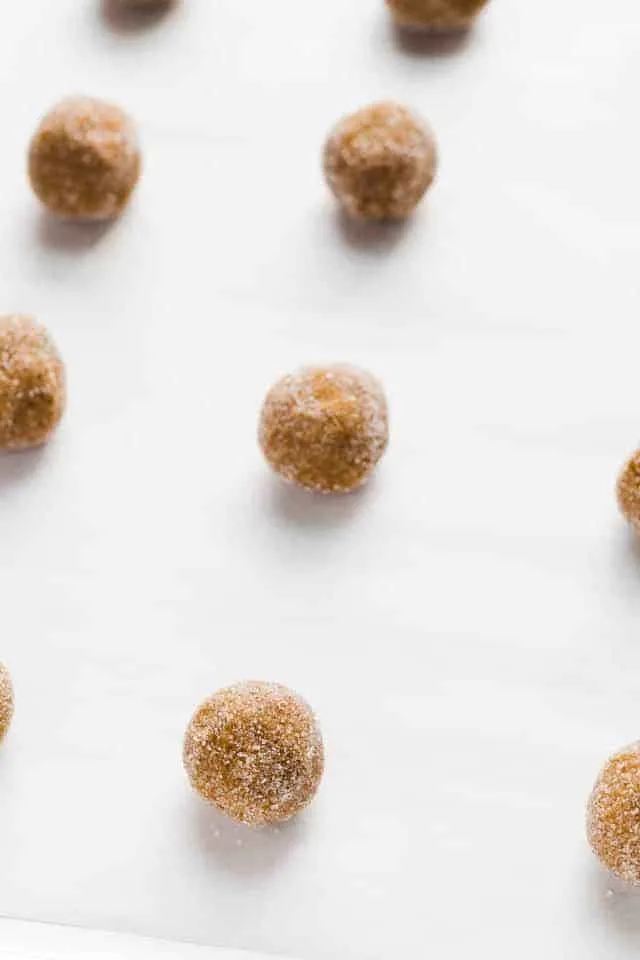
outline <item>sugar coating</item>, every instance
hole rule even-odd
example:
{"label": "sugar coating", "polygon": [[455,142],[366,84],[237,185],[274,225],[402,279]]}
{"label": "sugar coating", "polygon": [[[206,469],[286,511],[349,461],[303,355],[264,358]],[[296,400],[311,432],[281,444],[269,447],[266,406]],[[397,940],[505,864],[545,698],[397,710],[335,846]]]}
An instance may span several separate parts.
{"label": "sugar coating", "polygon": [[437,166],[437,151],[434,136],[428,125],[402,105],[391,101],[372,104],[340,120],[329,136],[324,149],[324,169],[327,182],[345,211],[354,218],[375,220],[395,220],[405,218],[412,212],[434,180]]}
{"label": "sugar coating", "polygon": [[3,740],[9,728],[13,716],[14,704],[14,700],[13,689],[10,675],[6,667],[0,662],[0,742]]}
{"label": "sugar coating", "polygon": [[233,819],[251,825],[260,825],[287,820],[302,810],[317,792],[324,768],[324,754],[321,734],[313,712],[303,699],[286,687],[275,683],[245,682],[221,690],[214,694],[197,709],[188,727],[184,741],[183,762],[192,786],[204,798]]}
{"label": "sugar coating", "polygon": [[629,523],[640,533],[640,449],[632,455],[623,468],[618,478],[616,491],[619,508]]}
{"label": "sugar coating", "polygon": [[587,836],[594,853],[608,869],[627,882],[640,886],[640,743],[635,743],[612,756],[605,765],[598,778],[589,801],[587,815]]}
{"label": "sugar coating", "polygon": [[46,329],[30,317],[19,315],[0,316],[0,449],[17,450],[40,445],[48,439],[62,417],[66,400],[66,382],[64,366],[56,347]]}
{"label": "sugar coating", "polygon": [[141,158],[135,128],[131,120],[118,106],[88,97],[71,97],[60,102],[42,119],[31,141],[28,159],[28,173],[33,190],[45,206],[53,213],[70,219],[105,220],[118,216],[127,203],[140,176]]}
{"label": "sugar coating", "polygon": [[321,493],[346,493],[362,485],[369,477],[386,449],[388,441],[388,411],[386,399],[380,383],[366,371],[346,365],[304,368],[281,379],[269,390],[263,405],[259,422],[258,439],[267,461],[284,480]]}
{"label": "sugar coating", "polygon": [[489,0],[386,0],[389,7],[395,19],[399,25],[432,31],[441,32],[463,30],[469,27],[478,14]]}

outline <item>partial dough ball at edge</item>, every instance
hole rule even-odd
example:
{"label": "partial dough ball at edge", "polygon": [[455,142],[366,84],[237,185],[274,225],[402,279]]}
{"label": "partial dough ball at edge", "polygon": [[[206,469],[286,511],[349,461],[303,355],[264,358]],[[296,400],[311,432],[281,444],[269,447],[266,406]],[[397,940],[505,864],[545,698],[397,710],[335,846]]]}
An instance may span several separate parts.
{"label": "partial dough ball at edge", "polygon": [[11,678],[8,669],[0,662],[0,741],[1,743],[8,731],[13,717],[14,707],[14,693]]}
{"label": "partial dough ball at edge", "polygon": [[385,0],[398,26],[424,31],[438,33],[456,32],[469,29],[489,0]]}
{"label": "partial dough ball at edge", "polygon": [[176,5],[177,0],[113,0],[113,4],[126,11],[134,11],[149,12],[164,11]]}
{"label": "partial dough ball at edge", "polygon": [[39,446],[47,442],[62,418],[66,404],[66,375],[63,362],[56,346],[47,329],[29,316],[14,314],[0,317],[0,450],[15,451]]}
{"label": "partial dough ball at edge", "polygon": [[619,474],[616,485],[616,497],[619,509],[625,518],[631,525],[636,533],[640,534],[640,450],[639,449],[627,460]]}
{"label": "partial dough ball at edge", "polygon": [[587,838],[594,853],[606,868],[626,882],[638,886],[640,882],[640,744],[636,742],[612,755],[600,771],[589,800],[587,810]]}

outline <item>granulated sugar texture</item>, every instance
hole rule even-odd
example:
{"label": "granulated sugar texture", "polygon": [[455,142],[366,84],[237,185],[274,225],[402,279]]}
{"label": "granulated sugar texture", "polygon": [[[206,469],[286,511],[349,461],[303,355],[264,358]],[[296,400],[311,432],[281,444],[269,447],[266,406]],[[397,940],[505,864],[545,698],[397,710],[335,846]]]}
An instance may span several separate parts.
{"label": "granulated sugar texture", "polygon": [[640,885],[640,744],[636,743],[616,754],[606,763],[597,780],[588,805],[587,826],[588,839],[596,855],[607,868],[624,880],[636,885]]}
{"label": "granulated sugar texture", "polygon": [[388,5],[395,19],[399,25],[414,28],[442,32],[463,30],[469,27],[478,14],[486,4],[488,0],[387,0]]}
{"label": "granulated sugar texture", "polygon": [[345,211],[353,217],[372,220],[395,220],[405,218],[412,212],[434,180],[437,163],[437,152],[434,137],[428,125],[402,105],[392,102],[381,102],[368,106],[341,120],[329,136],[324,149],[324,169],[327,182]]}
{"label": "granulated sugar texture", "polygon": [[322,738],[312,709],[295,693],[282,685],[260,682],[247,682],[217,691],[197,709],[186,732],[183,754],[184,765],[192,785],[199,794],[233,819],[251,825],[260,825],[287,820],[302,810],[315,795],[323,773],[324,759]]}
{"label": "granulated sugar texture", "polygon": [[64,367],[55,345],[45,328],[27,316],[9,315],[0,318],[0,449],[16,450],[39,445],[45,442],[59,422],[64,410],[66,396]]}
{"label": "granulated sugar texture", "polygon": [[306,368],[282,378],[269,391],[263,405],[259,426],[259,443],[268,462],[280,476],[309,490],[325,493],[344,493],[361,486],[371,474],[384,452],[388,442],[388,414],[386,400],[381,386],[375,378],[365,371],[345,365]]}
{"label": "granulated sugar texture", "polygon": [[135,128],[129,117],[118,106],[87,97],[73,97],[62,101],[44,117],[32,139],[29,151],[29,176],[35,194],[52,213],[71,219],[104,220],[117,216],[127,203],[139,177],[141,160]]}
{"label": "granulated sugar texture", "polygon": [[13,690],[10,676],[6,667],[0,663],[0,741],[2,741],[8,731],[13,715],[14,703]]}

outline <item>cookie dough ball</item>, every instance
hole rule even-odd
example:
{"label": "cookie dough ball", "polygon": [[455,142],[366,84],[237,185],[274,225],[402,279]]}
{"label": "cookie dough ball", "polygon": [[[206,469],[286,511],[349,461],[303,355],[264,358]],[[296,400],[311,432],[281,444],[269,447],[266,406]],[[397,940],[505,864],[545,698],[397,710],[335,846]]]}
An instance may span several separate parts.
{"label": "cookie dough ball", "polygon": [[619,508],[627,520],[640,535],[640,451],[638,449],[626,463],[618,478],[616,491]]}
{"label": "cookie dough ball", "polygon": [[264,402],[259,423],[259,443],[268,462],[283,479],[309,490],[325,493],[344,493],[356,489],[367,480],[385,451],[388,441],[388,412],[386,399],[380,383],[366,371],[346,365],[304,368],[281,379],[270,389]]}
{"label": "cookie dough ball", "polygon": [[466,29],[470,26],[475,18],[486,4],[488,0],[386,0],[394,18],[400,26],[438,32],[453,32]]}
{"label": "cookie dough ball", "polygon": [[14,704],[13,689],[10,676],[6,667],[0,662],[0,743],[8,731],[13,715]]}
{"label": "cookie dough ball", "polygon": [[185,768],[192,785],[201,796],[233,819],[251,825],[260,825],[287,820],[302,810],[316,794],[323,772],[324,758],[322,738],[312,710],[296,693],[281,685],[261,682],[246,682],[218,691],[197,709],[186,732],[183,755]]}
{"label": "cookie dough ball", "polygon": [[368,220],[399,220],[410,215],[434,180],[437,164],[437,152],[434,137],[429,127],[404,106],[393,102],[382,102],[368,106],[341,120],[329,136],[324,149],[324,170],[328,184],[345,211],[353,217]]}
{"label": "cookie dough ball", "polygon": [[44,117],[32,139],[29,151],[28,164],[30,181],[36,195],[51,212],[66,218],[99,221],[116,217],[126,205],[139,178],[141,162],[135,127],[129,117],[117,106],[89,97],[74,97],[63,100]]}
{"label": "cookie dough ball", "polygon": [[610,871],[629,883],[640,885],[640,743],[635,743],[616,754],[606,763],[598,778],[588,804],[587,827],[588,840],[595,854]]}
{"label": "cookie dough ball", "polygon": [[0,316],[0,450],[18,450],[43,444],[49,437],[59,422],[64,411],[66,396],[64,366],[55,345],[45,328],[29,317],[18,315]]}

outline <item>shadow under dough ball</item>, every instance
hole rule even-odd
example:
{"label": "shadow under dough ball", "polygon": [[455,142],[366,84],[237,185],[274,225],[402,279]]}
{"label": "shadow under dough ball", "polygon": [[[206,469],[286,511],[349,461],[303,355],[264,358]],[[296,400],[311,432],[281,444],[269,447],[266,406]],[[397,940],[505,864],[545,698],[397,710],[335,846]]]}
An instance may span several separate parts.
{"label": "shadow under dough ball", "polygon": [[618,478],[616,491],[618,505],[625,518],[634,528],[636,532],[640,534],[640,449],[632,455],[623,468]]}
{"label": "shadow under dough ball", "polygon": [[88,97],[73,97],[60,101],[41,121],[31,141],[28,159],[29,178],[34,192],[48,210],[64,218],[99,221],[115,218],[126,205],[139,178],[141,166],[141,157],[134,123],[118,106]]}
{"label": "shadow under dough ball", "polygon": [[603,865],[622,879],[635,885],[640,885],[640,744],[635,743],[619,752],[609,759],[598,777],[588,804],[587,819],[587,836],[592,849]]}
{"label": "shadow under dough ball", "polygon": [[45,328],[29,317],[18,315],[0,317],[0,450],[17,450],[41,445],[48,439],[62,417],[66,400],[66,383],[64,365],[55,345]]}
{"label": "shadow under dough ball", "polygon": [[325,493],[347,493],[361,486],[369,478],[388,445],[388,408],[382,386],[371,374],[354,367],[343,365],[304,368],[281,379],[269,391],[262,407],[258,435],[260,446],[269,464],[285,481],[297,484],[307,490]]}
{"label": "shadow under dough ball", "polygon": [[392,102],[383,102],[370,105],[340,120],[329,136],[324,149],[324,169],[327,183],[345,211],[353,217],[368,220],[400,220],[410,215],[433,182],[437,166],[437,150],[433,134],[428,125],[402,105]]}
{"label": "shadow under dough ball", "polygon": [[489,0],[386,0],[394,18],[399,25],[424,30],[438,32],[452,32],[468,29]]}
{"label": "shadow under dough ball", "polygon": [[187,729],[183,752],[184,765],[192,786],[205,799],[231,818],[249,825],[261,825],[289,820],[309,803],[317,791],[324,768],[323,743],[317,722],[311,708],[295,693],[282,685],[260,682],[245,682],[221,690],[214,694],[197,709]]}
{"label": "shadow under dough ball", "polygon": [[0,742],[3,740],[10,726],[13,715],[14,705],[14,700],[13,689],[10,675],[6,667],[0,662]]}

